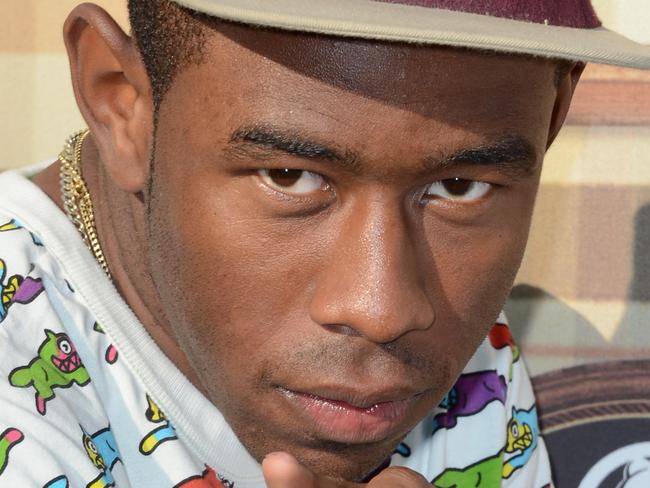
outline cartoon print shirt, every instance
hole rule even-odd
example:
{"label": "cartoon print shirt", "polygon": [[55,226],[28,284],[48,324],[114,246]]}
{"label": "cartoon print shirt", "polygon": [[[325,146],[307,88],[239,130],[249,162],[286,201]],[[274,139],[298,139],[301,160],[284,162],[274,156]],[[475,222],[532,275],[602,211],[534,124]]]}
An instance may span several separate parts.
{"label": "cartoon print shirt", "polygon": [[[68,218],[27,177],[39,168],[0,173],[0,483],[0,487],[40,488],[169,487],[264,488],[261,466],[248,454],[216,407],[202,395],[163,354],[99,267]],[[518,349],[502,316],[444,400],[397,447],[389,463],[414,468],[438,487],[537,488],[552,486],[547,454],[539,431],[532,389]]]}

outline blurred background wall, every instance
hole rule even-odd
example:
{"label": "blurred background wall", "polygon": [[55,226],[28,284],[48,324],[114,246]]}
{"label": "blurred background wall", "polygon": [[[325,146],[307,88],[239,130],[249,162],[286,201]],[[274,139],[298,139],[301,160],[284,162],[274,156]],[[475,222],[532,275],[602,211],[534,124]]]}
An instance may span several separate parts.
{"label": "blurred background wall", "polygon": [[[8,20],[0,31],[0,145],[3,149],[0,158],[0,169],[16,167],[56,156],[68,134],[84,125],[73,98],[67,60],[61,34],[63,23],[71,9],[82,2],[78,0],[0,0],[0,18]],[[95,2],[113,14],[123,25],[127,27],[126,0],[100,0]]]}
{"label": "blurred background wall", "polygon": [[[534,374],[595,360],[650,357],[650,76],[644,72],[590,66],[578,92],[570,122],[548,154],[529,249],[507,309],[517,338],[522,344],[529,367]],[[61,38],[61,27],[68,12],[79,2],[75,0],[0,0],[0,15],[5,21],[0,37],[0,169],[13,168],[56,156],[65,137],[83,124],[72,95],[65,52]],[[597,0],[593,1],[605,24],[639,41],[650,44],[650,4],[645,0]],[[125,0],[95,0],[126,26]]]}
{"label": "blurred background wall", "polygon": [[[582,84],[578,89],[568,124],[547,155],[528,249],[507,309],[516,337],[522,345],[528,366],[533,374],[592,362],[650,358],[650,72],[591,65],[587,69]],[[650,4],[645,0],[591,0],[605,25],[639,42],[650,45]]]}

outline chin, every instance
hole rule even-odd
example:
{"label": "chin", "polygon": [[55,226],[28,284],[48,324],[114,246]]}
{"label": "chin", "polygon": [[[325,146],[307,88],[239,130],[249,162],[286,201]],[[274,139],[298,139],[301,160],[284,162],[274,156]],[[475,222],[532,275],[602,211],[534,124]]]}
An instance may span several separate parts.
{"label": "chin", "polygon": [[384,445],[350,445],[340,444],[324,445],[319,448],[301,448],[287,447],[283,449],[291,454],[303,465],[316,474],[352,482],[359,482],[367,478],[388,461],[400,439]]}

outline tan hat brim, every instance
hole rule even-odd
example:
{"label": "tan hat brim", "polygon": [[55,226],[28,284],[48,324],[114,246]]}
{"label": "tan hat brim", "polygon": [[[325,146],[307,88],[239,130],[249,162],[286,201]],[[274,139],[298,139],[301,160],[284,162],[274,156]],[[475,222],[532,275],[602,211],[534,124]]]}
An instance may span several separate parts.
{"label": "tan hat brim", "polygon": [[650,69],[650,47],[635,42],[605,28],[585,29],[553,26],[453,11],[362,0],[174,0],[179,4],[207,14],[228,20],[283,29],[349,37],[453,46],[532,55],[645,69]]}

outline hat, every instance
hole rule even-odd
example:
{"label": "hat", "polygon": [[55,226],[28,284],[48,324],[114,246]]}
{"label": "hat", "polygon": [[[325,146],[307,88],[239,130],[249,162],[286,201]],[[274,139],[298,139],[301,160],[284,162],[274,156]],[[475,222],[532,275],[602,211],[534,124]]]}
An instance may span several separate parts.
{"label": "hat", "polygon": [[490,50],[500,52],[527,54],[576,61],[591,62],[646,69],[650,69],[650,47],[630,40],[602,26],[589,0],[174,0],[177,4],[223,19],[262,26],[298,31],[359,38],[432,44]]}

